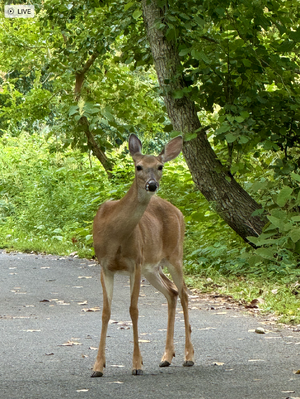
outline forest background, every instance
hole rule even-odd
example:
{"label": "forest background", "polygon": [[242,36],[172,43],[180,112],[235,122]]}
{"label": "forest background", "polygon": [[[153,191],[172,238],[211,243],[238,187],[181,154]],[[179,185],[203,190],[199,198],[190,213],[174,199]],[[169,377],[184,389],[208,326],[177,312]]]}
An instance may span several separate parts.
{"label": "forest background", "polygon": [[144,152],[159,153],[165,142],[179,134],[184,135],[183,155],[165,167],[159,195],[169,200],[184,213],[186,225],[184,266],[188,285],[220,295],[230,295],[238,300],[254,304],[281,322],[300,324],[300,212],[300,129],[300,67],[299,63],[300,33],[300,3],[296,0],[188,1],[73,1],[62,3],[56,0],[46,0],[42,2],[27,2],[35,6],[35,18],[0,18],[0,247],[9,250],[30,251],[93,257],[91,226],[97,207],[106,200],[121,198],[130,186],[134,175],[133,164],[126,147],[129,133],[136,133],[144,144]]}

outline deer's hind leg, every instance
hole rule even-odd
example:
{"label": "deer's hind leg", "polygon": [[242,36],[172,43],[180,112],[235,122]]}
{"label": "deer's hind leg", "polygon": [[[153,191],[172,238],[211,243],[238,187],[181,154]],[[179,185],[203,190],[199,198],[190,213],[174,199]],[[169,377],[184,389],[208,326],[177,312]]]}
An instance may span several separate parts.
{"label": "deer's hind leg", "polygon": [[161,367],[167,367],[171,364],[172,360],[175,355],[174,344],[174,331],[175,315],[178,293],[178,292],[175,286],[163,273],[159,265],[147,266],[143,269],[143,274],[151,284],[165,296],[167,300],[168,304],[168,320],[166,341],[165,350],[159,365]]}
{"label": "deer's hind leg", "polygon": [[182,262],[175,259],[170,259],[167,265],[167,267],[178,290],[179,295],[181,303],[183,309],[185,326],[185,353],[183,366],[189,367],[194,365],[194,351],[193,346],[191,340],[191,327],[189,322],[188,301],[188,294],[186,285],[183,278]]}

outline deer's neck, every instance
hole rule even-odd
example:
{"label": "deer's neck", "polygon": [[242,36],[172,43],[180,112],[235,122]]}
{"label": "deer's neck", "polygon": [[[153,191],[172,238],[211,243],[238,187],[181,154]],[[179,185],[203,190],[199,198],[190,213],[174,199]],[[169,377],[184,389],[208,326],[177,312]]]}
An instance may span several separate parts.
{"label": "deer's neck", "polygon": [[139,189],[136,183],[135,179],[133,183],[127,194],[120,200],[119,204],[118,209],[120,213],[120,218],[123,224],[122,231],[127,238],[133,231],[139,222],[145,211],[151,199],[152,195],[144,189]]}

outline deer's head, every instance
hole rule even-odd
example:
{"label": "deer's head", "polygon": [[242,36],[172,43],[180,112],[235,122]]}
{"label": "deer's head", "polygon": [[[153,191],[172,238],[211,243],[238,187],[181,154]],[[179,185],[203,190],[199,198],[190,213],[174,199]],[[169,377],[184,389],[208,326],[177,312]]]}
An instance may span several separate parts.
{"label": "deer's head", "polygon": [[177,157],[182,150],[183,140],[181,135],[173,139],[165,146],[163,150],[158,156],[150,155],[143,155],[141,151],[142,149],[142,143],[135,134],[131,134],[129,138],[129,150],[135,164],[135,178],[139,189],[143,189],[150,194],[154,194],[158,190],[164,164],[165,163]]}

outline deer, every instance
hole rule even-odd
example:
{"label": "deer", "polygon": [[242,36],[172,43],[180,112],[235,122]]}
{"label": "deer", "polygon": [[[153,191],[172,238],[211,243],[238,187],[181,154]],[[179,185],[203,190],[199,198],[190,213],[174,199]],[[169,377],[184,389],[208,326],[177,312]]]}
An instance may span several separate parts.
{"label": "deer", "polygon": [[[142,154],[142,143],[136,135],[131,134],[129,138],[129,151],[135,165],[135,178],[129,190],[122,199],[114,201],[107,201],[101,205],[94,219],[93,228],[93,237],[95,253],[101,266],[101,281],[103,294],[102,324],[99,348],[91,377],[102,377],[106,362],[105,351],[107,330],[111,314],[111,306],[113,294],[114,277],[115,273],[124,273],[130,276],[130,306],[129,311],[132,322],[133,336],[133,348],[132,375],[143,375],[143,362],[139,346],[138,325],[138,301],[142,275],[159,291],[166,297],[168,306],[168,317],[165,349],[159,367],[169,367],[175,354],[174,345],[174,332],[176,305],[179,295],[183,309],[185,326],[185,350],[183,366],[189,367],[194,365],[194,351],[191,339],[191,329],[189,321],[188,304],[188,292],[183,276],[183,255],[184,221],[181,211],[169,202],[155,195],[159,187],[164,164],[178,156],[182,150],[183,142],[182,136],[178,136],[167,143],[163,150],[158,156]],[[172,277],[172,282],[163,272],[165,266]]]}

